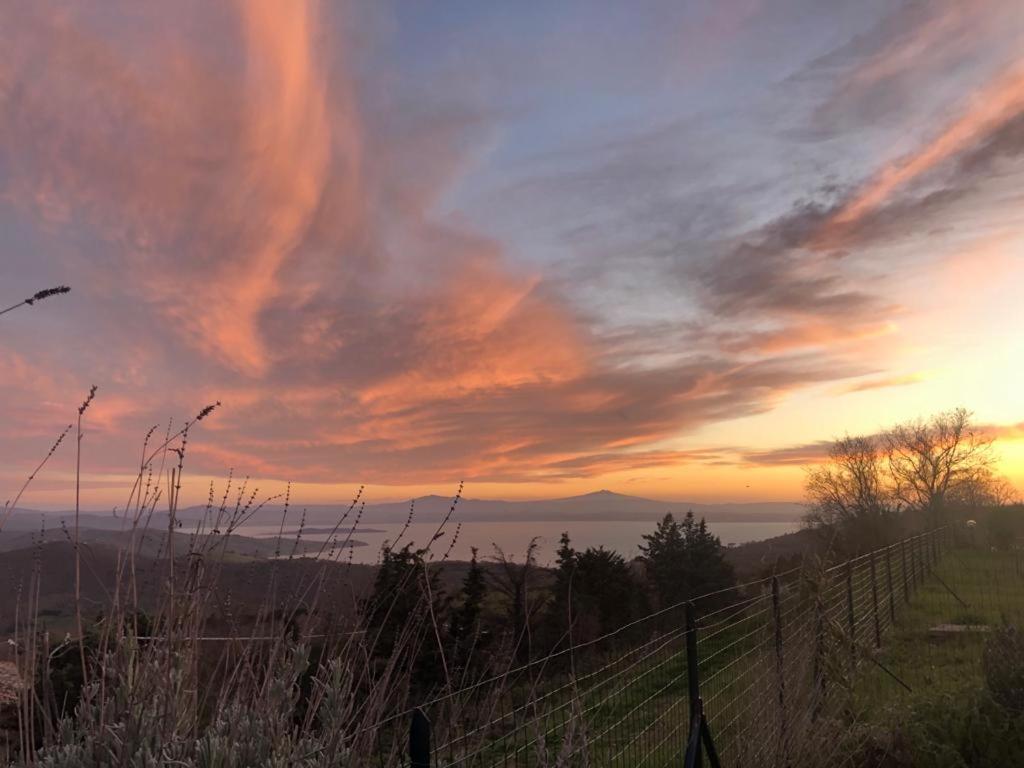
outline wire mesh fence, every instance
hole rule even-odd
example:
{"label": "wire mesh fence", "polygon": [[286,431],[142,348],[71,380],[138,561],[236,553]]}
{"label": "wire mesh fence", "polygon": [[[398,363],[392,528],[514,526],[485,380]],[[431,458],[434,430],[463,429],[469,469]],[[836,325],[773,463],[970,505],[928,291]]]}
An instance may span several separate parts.
{"label": "wire mesh fence", "polygon": [[[1024,618],[1024,567],[1019,556],[956,549],[950,528],[923,533],[818,572],[794,569],[653,613],[610,634],[503,671],[473,685],[435,697],[414,709],[420,726],[410,745],[413,766],[666,766],[680,763],[698,707],[703,714],[723,765],[738,766],[798,764],[801,754],[812,748],[820,761],[827,746],[816,742],[812,734],[819,719],[832,717],[833,693],[853,694],[855,701],[876,702],[883,696],[904,695],[926,682],[911,678],[900,659],[919,650],[920,632],[938,616],[948,616],[950,628]],[[409,740],[410,710],[380,723],[379,740]],[[967,631],[963,641],[976,642]]]}

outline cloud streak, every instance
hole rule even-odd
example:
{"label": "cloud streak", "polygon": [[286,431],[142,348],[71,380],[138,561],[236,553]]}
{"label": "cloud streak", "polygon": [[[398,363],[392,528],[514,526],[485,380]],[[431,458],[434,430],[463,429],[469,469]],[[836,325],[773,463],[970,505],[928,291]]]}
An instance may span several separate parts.
{"label": "cloud streak", "polygon": [[910,374],[908,375],[874,378],[854,383],[841,390],[845,393],[854,393],[894,387],[908,386],[920,383],[925,379],[919,374]]}
{"label": "cloud streak", "polygon": [[[0,10],[0,222],[12,234],[0,252],[19,276],[57,278],[76,287],[64,314],[37,327],[17,324],[1,341],[3,411],[12,433],[38,442],[94,381],[101,385],[89,437],[97,473],[132,466],[138,438],[155,422],[217,398],[224,402],[207,444],[196,448],[197,470],[218,473],[230,466],[265,476],[319,482],[555,481],[727,460],[716,450],[664,448],[703,427],[766,412],[804,388],[874,375],[847,387],[848,392],[913,383],[881,373],[870,348],[892,335],[909,308],[886,289],[872,249],[911,236],[979,193],[994,168],[1019,157],[1023,87],[1019,68],[1004,71],[919,146],[893,162],[861,167],[860,184],[835,183],[790,205],[765,202],[767,180],[743,178],[744,164],[697,119],[680,120],[639,140],[599,144],[600,163],[589,165],[586,151],[543,181],[517,184],[514,200],[551,209],[532,221],[561,222],[576,203],[586,209],[552,240],[575,251],[563,262],[529,258],[460,209],[456,198],[487,140],[516,124],[507,114],[453,92],[450,103],[401,87],[408,74],[359,40],[357,9],[298,2],[285,14],[270,0],[213,6],[192,0],[178,7],[146,6],[118,16],[75,3],[59,10],[26,5]],[[857,89],[877,88],[922,50],[922,41],[888,51],[889,62],[850,76]],[[714,151],[700,154],[680,140],[680,126],[697,126]],[[814,450],[794,453],[747,458],[754,463],[786,465]],[[0,456],[13,460],[21,446],[7,445]],[[945,21],[921,34],[946,34]]]}

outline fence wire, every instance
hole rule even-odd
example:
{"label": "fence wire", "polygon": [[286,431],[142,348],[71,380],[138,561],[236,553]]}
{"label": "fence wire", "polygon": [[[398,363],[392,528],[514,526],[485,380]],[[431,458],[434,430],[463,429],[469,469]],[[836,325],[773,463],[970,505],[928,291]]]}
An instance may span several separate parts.
{"label": "fence wire", "polygon": [[[915,536],[814,574],[798,568],[691,602],[696,658],[687,656],[687,603],[669,607],[613,633],[508,670],[472,686],[434,698],[417,708],[431,722],[431,767],[664,766],[681,764],[693,714],[692,687],[698,685],[709,727],[724,766],[795,765],[802,751],[813,749],[819,761],[837,747],[810,737],[818,719],[829,717],[830,694],[859,686],[872,695],[912,689],[899,668],[900,637],[939,600],[945,609],[960,600],[957,590],[980,580],[993,585],[989,603],[963,609],[976,612],[977,622],[1005,620],[1009,605],[1017,620],[1024,615],[1024,568],[1017,558],[967,570],[946,528]],[[408,739],[408,711],[381,725],[381,738]],[[830,764],[843,764],[839,755]]]}

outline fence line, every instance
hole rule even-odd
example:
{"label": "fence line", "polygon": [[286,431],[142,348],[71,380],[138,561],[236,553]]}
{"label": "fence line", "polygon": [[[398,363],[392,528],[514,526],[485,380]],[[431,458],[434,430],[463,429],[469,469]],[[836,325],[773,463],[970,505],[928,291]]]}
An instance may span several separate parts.
{"label": "fence line", "polygon": [[[943,528],[919,534],[810,575],[798,568],[664,608],[601,637],[569,647],[377,722],[378,739],[409,739],[411,764],[437,767],[583,765],[636,766],[674,765],[693,751],[693,733],[731,765],[755,765],[771,756],[786,762],[796,734],[820,717],[834,687],[844,684],[866,664],[880,665],[874,654],[897,625],[951,543],[951,531]],[[715,598],[732,597],[726,604],[716,604]]]}

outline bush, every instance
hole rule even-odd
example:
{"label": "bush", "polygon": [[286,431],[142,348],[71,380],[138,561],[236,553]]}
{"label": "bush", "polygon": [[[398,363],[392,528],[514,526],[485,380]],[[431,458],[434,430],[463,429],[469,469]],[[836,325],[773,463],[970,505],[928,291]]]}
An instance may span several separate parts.
{"label": "bush", "polygon": [[1003,707],[986,691],[964,692],[956,694],[944,694],[919,702],[909,710],[896,710],[893,725],[885,727],[871,726],[861,730],[855,728],[840,736],[849,743],[850,764],[862,768],[1001,768],[1024,765],[1024,716]]}
{"label": "bush", "polygon": [[1024,635],[1014,627],[997,628],[986,644],[982,661],[984,675],[987,687],[995,701],[1015,713],[1024,713]]}

